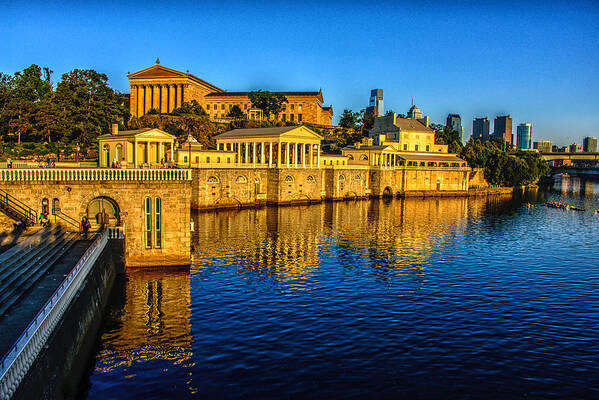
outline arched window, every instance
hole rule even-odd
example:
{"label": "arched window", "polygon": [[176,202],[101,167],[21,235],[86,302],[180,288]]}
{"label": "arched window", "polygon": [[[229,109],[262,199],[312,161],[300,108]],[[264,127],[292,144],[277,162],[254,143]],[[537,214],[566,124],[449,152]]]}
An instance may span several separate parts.
{"label": "arched window", "polygon": [[429,152],[430,150],[430,145],[426,145],[426,151]]}
{"label": "arched window", "polygon": [[52,214],[55,215],[56,215],[57,212],[60,212],[60,201],[58,198],[54,198],[52,204]]}
{"label": "arched window", "polygon": [[294,182],[294,178],[291,176],[289,175],[285,177],[285,182],[292,183]]}
{"label": "arched window", "polygon": [[343,175],[339,175],[339,181],[345,181],[345,176]]}
{"label": "arched window", "polygon": [[314,176],[310,175],[307,178],[307,182],[312,183],[316,182],[315,181],[315,180]]}
{"label": "arched window", "polygon": [[236,179],[236,183],[247,183],[247,178],[244,176],[238,176]]}
{"label": "arched window", "polygon": [[107,167],[111,167],[110,152],[110,148],[108,144],[105,144],[103,147],[103,154],[106,168]]}
{"label": "arched window", "polygon": [[144,200],[144,241],[146,249],[152,248],[152,225],[151,210],[152,206],[150,197],[146,197]]}
{"label": "arched window", "polygon": [[156,197],[154,203],[155,207],[154,208],[154,238],[155,248],[161,248],[161,223],[162,219],[161,216],[161,199],[158,197]]}
{"label": "arched window", "polygon": [[354,158],[352,154],[349,154],[348,157],[349,160],[354,160]]}
{"label": "arched window", "polygon": [[357,181],[361,180],[361,174],[360,176],[359,174],[355,176],[355,180],[357,180]]}
{"label": "arched window", "polygon": [[208,176],[207,183],[220,183],[220,181],[218,177],[214,176],[210,176],[209,178]]}
{"label": "arched window", "polygon": [[123,152],[123,148],[122,144],[118,143],[116,146],[116,157],[118,162],[120,162],[125,159],[124,158]]}
{"label": "arched window", "polygon": [[362,156],[361,154],[360,160],[366,161],[368,160],[368,156],[364,154]]}

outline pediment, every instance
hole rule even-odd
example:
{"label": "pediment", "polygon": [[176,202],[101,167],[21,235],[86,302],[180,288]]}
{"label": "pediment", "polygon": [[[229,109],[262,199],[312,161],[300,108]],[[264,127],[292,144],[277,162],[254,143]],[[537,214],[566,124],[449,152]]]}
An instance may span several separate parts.
{"label": "pediment", "polygon": [[323,137],[317,133],[303,126],[301,126],[296,129],[290,130],[281,134],[282,139],[283,138],[288,137],[303,137],[311,139],[320,140],[324,139],[323,138]]}
{"label": "pediment", "polygon": [[172,139],[176,138],[174,136],[163,131],[159,129],[153,129],[136,135],[136,139]]}
{"label": "pediment", "polygon": [[186,73],[162,66],[157,64],[142,70],[133,73],[128,75],[128,79],[138,79],[161,78],[183,78],[189,76]]}

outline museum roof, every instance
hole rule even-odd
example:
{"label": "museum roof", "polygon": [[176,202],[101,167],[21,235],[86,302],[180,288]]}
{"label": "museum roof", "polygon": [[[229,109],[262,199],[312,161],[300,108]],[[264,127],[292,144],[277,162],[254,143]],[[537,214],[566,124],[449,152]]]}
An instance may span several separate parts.
{"label": "museum roof", "polygon": [[398,156],[408,161],[425,161],[448,162],[466,162],[466,161],[458,157],[454,154],[437,154],[433,153],[429,155],[430,154],[416,154],[402,153],[398,153]]}
{"label": "museum roof", "polygon": [[132,137],[142,133],[156,129],[157,128],[145,128],[143,129],[133,130],[119,131],[115,134],[112,134],[112,133],[100,135],[98,138],[122,137]]}
{"label": "museum roof", "polygon": [[[216,135],[215,138],[220,139],[225,138],[248,137],[273,136],[278,136],[290,131],[297,129],[302,128],[302,126],[287,126],[283,127],[259,128],[236,129]],[[313,134],[317,135],[316,133]]]}
{"label": "museum roof", "polygon": [[[237,96],[248,96],[251,92],[230,92],[226,91],[224,92],[215,92],[207,94],[205,97],[216,97]],[[275,93],[286,95],[305,96],[319,96],[321,92],[270,92]]]}

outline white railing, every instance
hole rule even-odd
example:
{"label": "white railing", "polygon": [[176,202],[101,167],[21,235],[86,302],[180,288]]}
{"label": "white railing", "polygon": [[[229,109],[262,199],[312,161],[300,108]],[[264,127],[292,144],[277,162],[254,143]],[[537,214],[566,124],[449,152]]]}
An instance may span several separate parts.
{"label": "white railing", "polygon": [[0,181],[190,181],[192,177],[191,169],[116,169],[98,168],[94,169],[58,168],[42,169],[4,169],[0,170]]}
{"label": "white railing", "polygon": [[92,267],[102,252],[108,240],[108,230],[104,230],[90,246],[57,289],[5,355],[0,362],[0,399],[7,400],[12,396],[54,329],[78,291]]}
{"label": "white railing", "polygon": [[125,235],[124,228],[120,226],[116,226],[118,227],[108,227],[106,228],[108,233],[108,239],[124,239]]}

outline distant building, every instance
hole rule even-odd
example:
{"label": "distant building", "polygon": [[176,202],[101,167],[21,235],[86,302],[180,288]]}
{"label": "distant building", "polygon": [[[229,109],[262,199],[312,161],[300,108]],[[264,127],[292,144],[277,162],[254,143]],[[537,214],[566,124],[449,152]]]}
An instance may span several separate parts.
{"label": "distant building", "polygon": [[410,119],[418,119],[418,120],[423,118],[423,114],[422,113],[416,105],[412,104],[412,105],[407,114],[407,118]]}
{"label": "distant building", "polygon": [[383,89],[373,89],[370,96],[369,105],[366,109],[366,113],[371,115],[378,116],[384,116],[384,108]]}
{"label": "distant building", "polygon": [[558,151],[559,152],[569,152],[569,146],[563,146],[559,148]]}
{"label": "distant building", "polygon": [[517,126],[516,147],[520,149],[531,149],[532,139],[532,124],[528,123],[522,123]]}
{"label": "distant building", "polygon": [[494,121],[494,127],[493,138],[503,138],[503,140],[510,144],[513,144],[512,123],[512,119],[509,114],[506,116],[497,116]]}
{"label": "distant building", "polygon": [[534,142],[533,144],[533,148],[538,150],[539,152],[544,153],[554,152],[553,148],[555,147],[555,151],[557,151],[557,146],[553,146],[551,141],[550,141],[544,140],[546,141]]}
{"label": "distant building", "polygon": [[582,145],[573,143],[569,147],[569,152],[582,152],[583,148]]}
{"label": "distant building", "polygon": [[459,133],[460,141],[464,140],[463,139],[463,128],[461,122],[461,118],[459,114],[448,114],[446,122],[446,126],[450,127],[455,131]]}
{"label": "distant building", "polygon": [[369,136],[375,146],[391,146],[397,151],[448,153],[448,146],[435,144],[434,140],[435,136],[435,131],[428,126],[428,117],[418,119],[410,118],[400,118],[394,113],[390,113],[381,117],[375,117],[374,122],[374,127],[369,132]]}
{"label": "distant building", "polygon": [[585,137],[583,140],[583,151],[586,152],[597,152],[597,138],[593,137]]}
{"label": "distant building", "polygon": [[477,139],[483,142],[489,141],[490,135],[489,137],[490,127],[490,122],[487,117],[482,118],[475,118],[473,121],[472,138]]}

